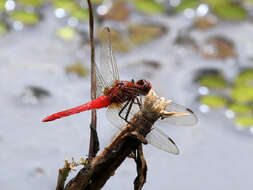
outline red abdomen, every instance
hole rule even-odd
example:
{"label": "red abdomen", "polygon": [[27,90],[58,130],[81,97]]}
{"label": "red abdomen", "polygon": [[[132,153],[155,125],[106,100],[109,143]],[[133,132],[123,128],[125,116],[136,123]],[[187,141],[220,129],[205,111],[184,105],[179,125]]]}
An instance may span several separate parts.
{"label": "red abdomen", "polygon": [[56,113],[49,116],[43,119],[42,122],[46,122],[51,121],[64,117],[78,113],[89,110],[93,109],[97,109],[107,107],[111,103],[111,99],[110,96],[101,96],[92,101],[74,108],[73,108]]}

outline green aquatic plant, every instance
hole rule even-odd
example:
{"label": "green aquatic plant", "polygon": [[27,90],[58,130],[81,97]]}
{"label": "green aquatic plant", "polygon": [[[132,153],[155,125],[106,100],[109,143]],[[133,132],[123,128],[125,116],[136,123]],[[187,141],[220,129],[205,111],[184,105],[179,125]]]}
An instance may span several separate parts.
{"label": "green aquatic plant", "polygon": [[7,31],[6,25],[4,23],[0,21],[0,36],[6,33]]}
{"label": "green aquatic plant", "polygon": [[209,88],[216,89],[222,89],[227,87],[227,84],[224,78],[225,77],[218,75],[220,76],[203,76],[203,77],[199,79],[199,84],[203,86],[205,86]]}
{"label": "green aquatic plant", "polygon": [[72,16],[78,19],[79,20],[84,21],[89,19],[89,14],[88,10],[82,9],[81,8],[75,11],[71,12],[71,16]]}
{"label": "green aquatic plant", "polygon": [[17,4],[18,3],[21,5],[27,6],[27,5],[31,6],[36,7],[40,6],[44,1],[45,3],[45,0],[17,0]]}
{"label": "green aquatic plant", "polygon": [[229,0],[184,0],[174,9],[178,12],[181,12],[188,8],[192,8],[193,9],[197,8],[199,4],[204,3],[208,4],[211,8],[211,11],[217,16],[222,19],[234,21],[238,21],[243,20],[248,18],[248,14],[247,10],[243,7],[241,3],[236,3]]}
{"label": "green aquatic plant", "polygon": [[32,13],[23,11],[15,11],[17,12],[13,12],[10,16],[12,20],[19,21],[23,23],[25,25],[33,25],[38,23],[39,21],[39,17],[36,13]]}
{"label": "green aquatic plant", "polygon": [[137,10],[142,12],[148,14],[163,13],[165,10],[164,6],[160,3],[157,2],[153,0],[133,0],[134,3]]}
{"label": "green aquatic plant", "polygon": [[246,103],[253,102],[253,87],[247,86],[240,86],[233,88],[231,92],[231,96],[234,101],[240,103]]}
{"label": "green aquatic plant", "polygon": [[245,128],[249,128],[253,127],[253,117],[251,116],[241,116],[243,117],[238,117],[235,119],[235,123],[240,126]]}
{"label": "green aquatic plant", "polygon": [[195,9],[196,9],[199,4],[199,1],[195,0],[184,0],[175,8],[176,12],[181,12],[188,8]]}
{"label": "green aquatic plant", "polygon": [[5,9],[5,3],[6,1],[5,0],[1,0],[0,3],[0,11],[4,11]]}
{"label": "green aquatic plant", "polygon": [[240,21],[246,19],[248,16],[248,14],[246,10],[239,4],[238,4],[227,2],[228,3],[221,4],[218,6],[213,7],[213,13],[217,15],[219,17],[226,20],[236,21]]}
{"label": "green aquatic plant", "polygon": [[145,43],[150,41],[154,39],[155,38],[160,36],[166,32],[165,28],[161,26],[159,26],[148,24],[138,24],[134,25],[129,25],[128,29],[129,31],[129,37],[131,41],[134,45],[137,45]]}
{"label": "green aquatic plant", "polygon": [[246,115],[252,113],[252,109],[253,111],[252,107],[248,106],[249,105],[235,103],[229,106],[230,111],[231,110],[237,114],[242,115]]}
{"label": "green aquatic plant", "polygon": [[240,73],[235,80],[235,85],[238,86],[253,86],[253,70],[249,69],[251,70],[246,70]]}
{"label": "green aquatic plant", "polygon": [[205,104],[209,106],[209,107],[216,108],[221,108],[226,106],[227,102],[226,98],[222,97],[223,96],[213,95],[205,95],[207,96],[203,96],[200,98],[200,102],[203,104]]}
{"label": "green aquatic plant", "polygon": [[80,8],[74,1],[70,0],[58,0],[54,2],[55,9],[56,8],[61,8],[69,12],[70,13],[72,13],[79,10]]}
{"label": "green aquatic plant", "polygon": [[75,38],[77,34],[74,28],[72,27],[65,27],[58,29],[56,34],[57,34],[58,37],[66,41],[70,41],[74,39]]}

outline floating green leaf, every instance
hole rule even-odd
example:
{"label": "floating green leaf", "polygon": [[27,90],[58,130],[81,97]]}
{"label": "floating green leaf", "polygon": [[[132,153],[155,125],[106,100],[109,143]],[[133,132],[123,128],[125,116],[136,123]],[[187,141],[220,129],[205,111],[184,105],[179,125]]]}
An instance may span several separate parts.
{"label": "floating green leaf", "polygon": [[70,65],[65,68],[66,73],[74,73],[78,75],[79,77],[83,77],[87,76],[88,72],[86,68],[84,67],[82,63],[77,62],[77,63]]}
{"label": "floating green leaf", "polygon": [[5,9],[5,0],[1,0],[0,3],[0,11],[4,11]]}
{"label": "floating green leaf", "polygon": [[129,31],[129,37],[132,43],[136,45],[137,45],[148,42],[154,39],[155,38],[160,36],[166,32],[164,31],[166,31],[164,27],[160,26],[151,25],[147,24],[140,24],[138,25],[131,25],[128,27]]}
{"label": "floating green leaf", "polygon": [[56,8],[61,8],[69,12],[70,13],[72,13],[79,10],[79,7],[78,6],[74,1],[70,0],[59,0],[54,3]]}
{"label": "floating green leaf", "polygon": [[243,0],[247,3],[253,4],[253,0]]}
{"label": "floating green leaf", "polygon": [[24,6],[29,5],[36,7],[40,6],[43,2],[43,0],[18,0],[17,2],[21,5],[26,5]]}
{"label": "floating green leaf", "polygon": [[64,39],[62,40],[70,41],[74,39],[76,35],[76,32],[74,28],[70,27],[65,27],[58,29],[57,34],[58,37]]}
{"label": "floating green leaf", "polygon": [[209,88],[217,89],[221,89],[226,87],[227,85],[227,84],[223,77],[221,76],[205,76],[203,77],[199,80],[199,84],[205,86]]}
{"label": "floating green leaf", "polygon": [[230,0],[200,0],[204,3],[208,3],[207,4],[213,7],[221,6],[230,2],[227,2]]}
{"label": "floating green leaf", "polygon": [[88,20],[89,18],[89,14],[88,10],[80,9],[77,10],[72,12],[71,11],[71,16],[72,16],[78,19],[78,20],[85,21],[83,20]]}
{"label": "floating green leaf", "polygon": [[93,5],[94,4],[98,4],[103,3],[104,0],[92,0]]}
{"label": "floating green leaf", "polygon": [[247,128],[253,127],[253,117],[247,116],[242,116],[244,117],[239,117],[235,119],[236,124],[237,124],[242,127]]}
{"label": "floating green leaf", "polygon": [[213,108],[221,108],[226,106],[227,102],[226,98],[220,96],[214,95],[205,95],[207,96],[203,96],[200,98],[200,102],[203,104],[205,104]]}
{"label": "floating green leaf", "polygon": [[134,0],[135,5],[137,9],[138,10],[144,13],[149,14],[161,13],[165,11],[165,9],[163,5],[153,0]]}
{"label": "floating green leaf", "polygon": [[226,3],[221,6],[217,6],[213,8],[213,13],[217,15],[219,17],[226,20],[238,21],[246,19],[248,16],[248,14],[246,10],[238,4],[232,3]]}
{"label": "floating green leaf", "polygon": [[6,25],[4,23],[0,22],[0,36],[6,33],[7,31]]}
{"label": "floating green leaf", "polygon": [[25,25],[33,25],[39,22],[39,16],[37,14],[28,12],[20,11],[16,11],[18,12],[13,12],[11,15],[11,17],[13,20],[22,22]]}
{"label": "floating green leaf", "polygon": [[253,87],[247,86],[238,86],[240,87],[236,87],[232,90],[231,95],[233,100],[239,103],[246,103],[253,102]]}
{"label": "floating green leaf", "polygon": [[197,7],[199,3],[197,0],[184,0],[176,7],[176,11],[179,12],[181,12],[188,8],[194,9],[197,8]]}
{"label": "floating green leaf", "polygon": [[237,78],[235,80],[235,85],[238,86],[242,86],[244,85],[249,86],[253,86],[253,70],[246,70],[242,72],[237,76]]}
{"label": "floating green leaf", "polygon": [[242,104],[231,104],[233,105],[229,106],[229,109],[236,113],[237,114],[244,114],[242,115],[250,114],[252,112],[252,108],[250,106]]}

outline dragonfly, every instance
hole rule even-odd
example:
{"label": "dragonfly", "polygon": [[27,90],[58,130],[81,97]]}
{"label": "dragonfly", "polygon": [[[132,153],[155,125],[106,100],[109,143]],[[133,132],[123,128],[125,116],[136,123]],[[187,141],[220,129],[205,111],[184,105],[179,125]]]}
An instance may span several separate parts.
{"label": "dragonfly", "polygon": [[[120,80],[118,70],[112,48],[110,29],[106,27],[101,34],[100,63],[95,65],[96,75],[96,99],[82,105],[56,113],[45,118],[41,121],[46,122],[51,121],[65,117],[78,113],[94,109],[107,108],[106,113],[107,118],[112,124],[112,125],[121,130],[137,112],[141,110],[143,100],[152,87],[151,83],[149,81],[142,79],[135,82],[134,80],[128,81]],[[187,125],[189,126],[197,124],[197,116],[188,108],[170,101],[165,110],[170,113],[174,113],[167,117],[159,119],[173,125]],[[147,134],[146,139],[148,143],[164,151],[174,154],[179,154],[179,150],[175,142],[160,129],[153,125],[151,131]]]}

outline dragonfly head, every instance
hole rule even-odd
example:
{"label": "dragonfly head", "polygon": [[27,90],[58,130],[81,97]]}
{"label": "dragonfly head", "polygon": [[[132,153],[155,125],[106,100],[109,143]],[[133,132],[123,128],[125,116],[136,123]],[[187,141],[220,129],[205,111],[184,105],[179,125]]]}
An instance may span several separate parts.
{"label": "dragonfly head", "polygon": [[143,95],[147,95],[147,93],[151,90],[152,86],[150,82],[147,81],[142,79],[143,80],[138,80],[136,83],[138,86],[140,90],[140,94]]}

